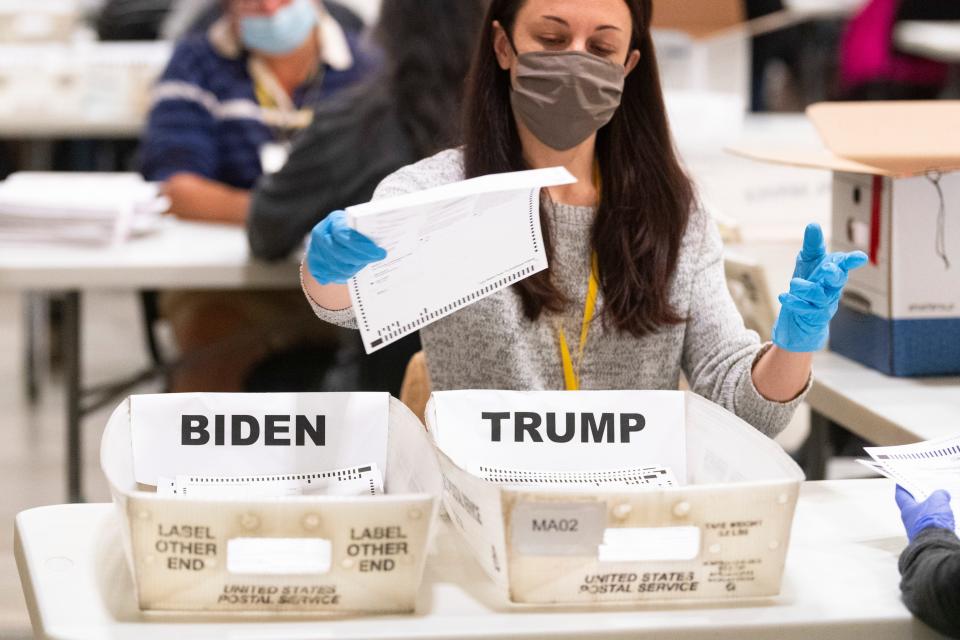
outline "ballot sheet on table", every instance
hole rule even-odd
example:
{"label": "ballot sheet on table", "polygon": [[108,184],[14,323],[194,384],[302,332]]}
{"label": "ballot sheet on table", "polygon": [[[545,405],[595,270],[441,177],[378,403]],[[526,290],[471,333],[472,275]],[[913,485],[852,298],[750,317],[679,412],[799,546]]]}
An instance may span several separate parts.
{"label": "ballot sheet on table", "polygon": [[349,283],[349,292],[366,352],[371,353],[504,288],[547,268],[539,215],[541,188],[576,182],[572,175],[562,167],[489,175],[421,191],[375,201],[346,209],[348,224],[377,243],[387,252],[387,257],[362,269]]}
{"label": "ballot sheet on table", "polygon": [[868,467],[898,483],[908,491],[919,501],[926,500],[935,490],[942,489],[950,492],[955,513],[960,505],[960,435],[906,445],[885,447],[864,447],[873,460],[864,462]]}
{"label": "ballot sheet on table", "polygon": [[0,244],[47,244],[108,245],[159,229],[163,213],[169,209],[169,199],[162,195],[158,184],[146,182],[139,174],[119,173],[17,172],[0,183]]}

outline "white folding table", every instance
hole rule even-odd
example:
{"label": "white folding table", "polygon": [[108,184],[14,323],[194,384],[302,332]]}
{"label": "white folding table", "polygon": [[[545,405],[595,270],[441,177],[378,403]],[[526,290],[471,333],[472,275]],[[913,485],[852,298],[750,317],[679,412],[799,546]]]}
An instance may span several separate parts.
{"label": "white folding table", "polygon": [[66,385],[67,469],[68,500],[75,501],[82,499],[80,428],[84,411],[81,359],[82,294],[91,291],[169,289],[295,289],[299,287],[297,264],[294,259],[268,264],[250,259],[245,228],[219,224],[185,222],[170,217],[165,219],[160,231],[112,247],[73,247],[42,245],[4,246],[0,252],[0,290],[51,292],[60,295],[64,302],[63,330],[64,348],[64,369]]}
{"label": "white folding table", "polygon": [[228,617],[140,613],[120,542],[119,518],[110,504],[62,505],[28,510],[17,515],[15,553],[32,622],[37,638],[138,640],[247,639],[435,639],[520,638],[549,640],[609,638],[736,639],[775,638],[779,640],[876,640],[941,637],[911,616],[900,600],[897,559],[906,542],[893,496],[893,484],[884,479],[804,483],[797,509],[781,594],[774,598],[700,604],[620,606],[609,609],[509,607],[450,528],[442,525],[427,567],[415,614],[336,618]]}
{"label": "white folding table", "polygon": [[826,464],[825,455],[827,432],[832,421],[868,441],[881,446],[905,444],[960,434],[960,377],[926,378],[891,377],[832,352],[821,352],[814,355],[814,383],[806,400],[811,408],[811,445],[808,450],[816,459],[808,463],[808,478],[821,477]]}

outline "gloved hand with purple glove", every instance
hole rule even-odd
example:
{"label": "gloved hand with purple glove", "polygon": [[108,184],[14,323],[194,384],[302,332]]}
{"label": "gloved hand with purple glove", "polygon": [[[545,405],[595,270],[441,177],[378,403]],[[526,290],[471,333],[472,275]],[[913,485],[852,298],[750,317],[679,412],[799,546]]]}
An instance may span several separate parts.
{"label": "gloved hand with purple glove", "polygon": [[827,340],[830,321],[837,310],[842,292],[847,281],[849,272],[867,263],[867,256],[861,251],[827,253],[822,231],[818,224],[810,224],[806,229],[802,251],[798,256],[789,292],[780,295],[781,310],[773,329],[773,341],[779,348],[793,352],[813,352],[824,347]]}
{"label": "gloved hand with purple glove", "polygon": [[954,531],[955,527],[954,515],[950,505],[951,495],[942,489],[934,492],[925,500],[918,503],[910,492],[898,485],[896,489],[896,502],[901,511],[901,517],[907,533],[909,541],[913,542],[916,537],[922,530],[933,527]]}

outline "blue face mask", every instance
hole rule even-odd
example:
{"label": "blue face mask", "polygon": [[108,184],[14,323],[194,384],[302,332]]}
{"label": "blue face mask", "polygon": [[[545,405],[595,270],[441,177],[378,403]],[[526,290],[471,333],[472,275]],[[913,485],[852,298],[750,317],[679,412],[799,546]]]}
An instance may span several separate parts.
{"label": "blue face mask", "polygon": [[279,9],[272,16],[248,16],[240,19],[240,32],[242,41],[247,48],[262,51],[269,54],[283,54],[291,52],[303,43],[315,27],[317,22],[316,8],[312,0],[293,0],[291,3]]}

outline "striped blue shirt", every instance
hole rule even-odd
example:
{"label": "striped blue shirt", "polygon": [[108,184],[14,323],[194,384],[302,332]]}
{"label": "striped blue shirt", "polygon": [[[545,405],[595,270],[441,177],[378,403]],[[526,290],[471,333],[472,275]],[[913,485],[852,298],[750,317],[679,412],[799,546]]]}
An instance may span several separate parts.
{"label": "striped blue shirt", "polygon": [[[278,139],[284,134],[264,122],[265,114],[256,97],[255,85],[248,66],[250,54],[234,45],[234,51],[214,37],[217,24],[207,34],[192,34],[179,42],[168,65],[154,89],[154,101],[141,143],[141,171],[147,180],[162,181],[177,173],[192,173],[241,189],[250,189],[262,173],[260,150],[264,144]],[[358,34],[342,31],[334,23],[332,27],[339,40],[331,45],[324,40],[323,73],[296,90],[291,100],[296,108],[312,107],[327,97],[362,80],[375,70],[378,62],[376,53],[360,42]],[[326,17],[324,36],[329,35],[332,18]],[[326,49],[338,45],[344,50],[331,55]]]}

